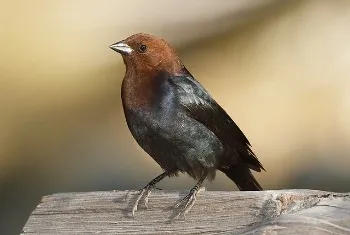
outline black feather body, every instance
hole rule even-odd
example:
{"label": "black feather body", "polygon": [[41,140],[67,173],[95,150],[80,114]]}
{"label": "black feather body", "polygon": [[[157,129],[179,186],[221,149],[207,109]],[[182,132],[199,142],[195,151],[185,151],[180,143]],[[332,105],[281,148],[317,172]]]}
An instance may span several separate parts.
{"label": "black feather body", "polygon": [[[220,170],[236,183],[241,190],[258,190],[262,189],[249,170],[261,171],[263,167],[254,154],[250,147],[250,143],[242,132],[229,116],[215,101],[209,94],[193,77],[184,67],[181,75],[173,75],[160,70],[153,78],[152,87],[155,99],[143,107],[127,107],[123,102],[125,114],[129,129],[138,143],[164,170],[173,174],[179,172],[188,173],[191,177],[198,179],[204,175],[210,180],[214,179],[216,170]],[[138,95],[122,92],[123,101],[129,96]]]}

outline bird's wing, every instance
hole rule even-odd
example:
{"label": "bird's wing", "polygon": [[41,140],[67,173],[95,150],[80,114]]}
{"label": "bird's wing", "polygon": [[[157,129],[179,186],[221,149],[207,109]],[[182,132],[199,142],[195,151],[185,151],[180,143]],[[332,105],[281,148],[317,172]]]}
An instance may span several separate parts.
{"label": "bird's wing", "polygon": [[184,109],[187,114],[191,117],[204,125],[214,133],[219,138],[221,142],[228,146],[238,153],[250,168],[254,170],[259,171],[264,168],[250,148],[250,144],[248,140],[240,129],[221,106],[214,100],[199,82],[194,79],[192,75],[191,76],[187,70],[187,74],[183,76],[171,76],[168,80],[171,85],[181,89],[176,89],[178,93],[180,106]]}

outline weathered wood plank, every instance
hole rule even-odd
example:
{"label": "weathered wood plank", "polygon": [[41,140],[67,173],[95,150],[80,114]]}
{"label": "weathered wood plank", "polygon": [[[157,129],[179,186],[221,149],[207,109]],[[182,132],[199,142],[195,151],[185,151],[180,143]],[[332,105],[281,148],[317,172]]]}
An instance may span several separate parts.
{"label": "weathered wood plank", "polygon": [[151,194],[149,202],[149,209],[140,208],[136,213],[134,218],[130,216],[131,205],[136,196],[136,192],[132,192],[126,197],[127,191],[78,193],[65,193],[45,196],[27,221],[22,234],[75,234],[79,233],[122,234],[188,234],[205,233],[236,234],[240,233],[249,234],[299,234],[350,234],[350,193],[336,193],[308,190],[283,190],[279,191],[245,192],[221,192],[211,191],[201,192],[197,197],[197,202],[184,220],[182,219],[173,221],[174,211],[168,208],[177,200],[184,196],[186,192],[166,191],[156,191]]}

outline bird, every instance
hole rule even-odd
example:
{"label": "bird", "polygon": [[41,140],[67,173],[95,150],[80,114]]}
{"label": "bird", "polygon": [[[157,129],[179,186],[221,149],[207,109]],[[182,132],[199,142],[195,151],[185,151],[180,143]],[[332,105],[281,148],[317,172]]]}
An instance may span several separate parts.
{"label": "bird", "polygon": [[163,172],[148,183],[140,190],[131,211],[133,217],[137,210],[139,202],[143,197],[146,208],[148,207],[148,200],[151,190],[155,189],[157,184],[166,177],[176,176],[180,173],[186,173],[198,182],[185,197],[175,203],[173,207],[180,210],[176,217],[187,214],[195,203],[197,194],[205,180],[213,181],[217,170],[222,172],[235,183],[240,190],[247,191],[258,191],[263,190],[253,175],[251,171],[261,172],[264,168],[252,150],[250,143],[241,130],[222,107],[215,101],[209,93],[191,74],[182,63],[176,51],[167,41],[152,34],[138,33],[111,45],[110,48],[122,56],[126,69],[121,88],[121,96],[123,108],[127,125],[132,135],[141,148],[159,164]]}

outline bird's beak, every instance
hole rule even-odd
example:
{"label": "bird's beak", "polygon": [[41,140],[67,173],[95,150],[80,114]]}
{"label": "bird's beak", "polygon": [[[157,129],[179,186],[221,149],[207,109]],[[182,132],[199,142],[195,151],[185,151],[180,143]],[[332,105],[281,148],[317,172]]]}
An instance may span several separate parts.
{"label": "bird's beak", "polygon": [[123,41],[119,41],[121,42],[118,42],[109,46],[111,49],[121,54],[127,55],[132,54],[130,53],[134,50],[132,48]]}

